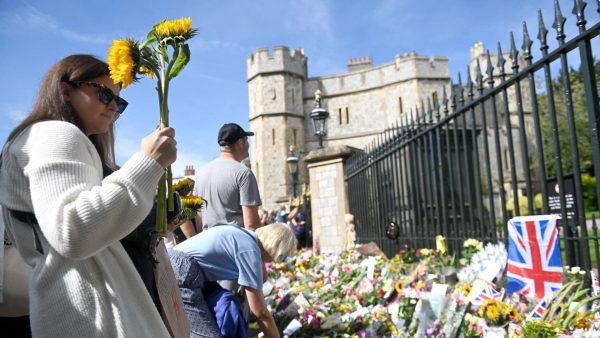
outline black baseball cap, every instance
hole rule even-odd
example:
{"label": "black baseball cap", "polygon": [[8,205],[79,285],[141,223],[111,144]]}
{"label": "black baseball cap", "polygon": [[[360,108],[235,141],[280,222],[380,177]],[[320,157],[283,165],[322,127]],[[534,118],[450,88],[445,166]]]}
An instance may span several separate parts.
{"label": "black baseball cap", "polygon": [[237,124],[233,123],[227,123],[222,126],[219,131],[218,136],[218,144],[223,146],[224,145],[230,145],[234,143],[241,138],[254,135],[254,133],[245,131],[242,127]]}

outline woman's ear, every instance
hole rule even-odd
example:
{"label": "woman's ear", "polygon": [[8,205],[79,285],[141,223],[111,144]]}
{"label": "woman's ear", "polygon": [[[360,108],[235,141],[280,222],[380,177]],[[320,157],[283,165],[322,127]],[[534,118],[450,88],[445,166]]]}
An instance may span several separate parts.
{"label": "woman's ear", "polygon": [[64,82],[60,82],[61,92],[66,102],[69,102],[70,100],[70,93],[71,87],[68,83]]}

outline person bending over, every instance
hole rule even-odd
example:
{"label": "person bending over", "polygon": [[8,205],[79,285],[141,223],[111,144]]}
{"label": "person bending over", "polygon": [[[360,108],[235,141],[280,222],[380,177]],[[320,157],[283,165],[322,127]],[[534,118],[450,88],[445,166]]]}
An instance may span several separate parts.
{"label": "person bending over", "polygon": [[[233,225],[223,225],[210,228],[178,245],[168,252],[180,287],[186,313],[190,324],[192,337],[208,337],[224,335],[215,324],[215,319],[208,309],[205,296],[210,297],[210,291],[206,290],[212,282],[223,280],[235,280],[240,285],[245,287],[247,300],[251,311],[255,316],[262,331],[267,338],[280,336],[273,318],[266,305],[262,291],[265,274],[264,262],[280,262],[295,252],[297,243],[294,233],[287,225],[276,223],[258,228],[255,232]],[[244,321],[238,325],[248,325]]]}

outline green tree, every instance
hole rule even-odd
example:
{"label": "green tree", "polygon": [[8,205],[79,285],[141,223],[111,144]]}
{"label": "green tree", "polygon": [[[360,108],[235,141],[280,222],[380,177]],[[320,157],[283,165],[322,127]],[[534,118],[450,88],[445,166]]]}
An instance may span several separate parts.
{"label": "green tree", "polygon": [[[593,174],[593,165],[591,141],[587,108],[583,81],[581,69],[577,70],[572,68],[568,71],[571,83],[570,87],[572,95],[573,107],[577,137],[576,141],[579,153],[579,161],[581,172]],[[557,78],[552,81],[551,85],[553,90],[559,140],[563,174],[568,174],[573,172],[573,163],[571,147],[570,143],[572,139],[569,133],[569,128],[568,124],[564,82],[564,70],[561,70]],[[546,92],[537,96],[538,105],[540,114],[540,124],[547,176],[556,176],[556,170],[555,153],[553,145],[553,135],[548,106],[548,97]],[[594,61],[594,67],[597,87],[600,87],[600,62]]]}

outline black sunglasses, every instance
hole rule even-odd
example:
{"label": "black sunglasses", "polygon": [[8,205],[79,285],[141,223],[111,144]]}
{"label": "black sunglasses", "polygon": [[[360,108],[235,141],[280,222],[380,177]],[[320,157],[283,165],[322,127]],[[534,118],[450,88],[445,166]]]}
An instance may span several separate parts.
{"label": "black sunglasses", "polygon": [[92,86],[98,88],[99,100],[103,104],[107,105],[114,100],[117,106],[117,111],[113,120],[117,120],[126,108],[128,106],[128,102],[122,98],[114,94],[112,90],[99,83],[84,81],[67,81],[67,83],[73,86],[79,86],[83,85]]}

